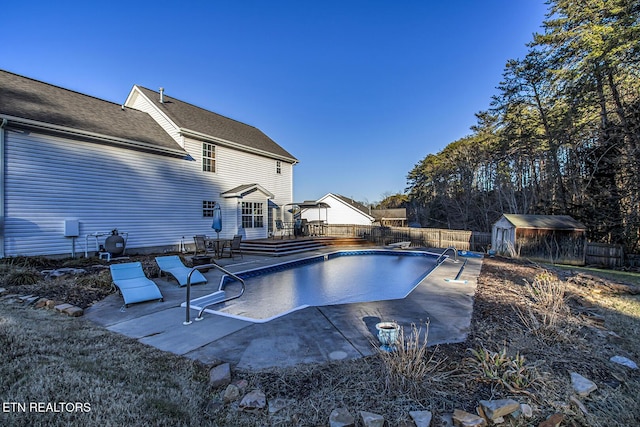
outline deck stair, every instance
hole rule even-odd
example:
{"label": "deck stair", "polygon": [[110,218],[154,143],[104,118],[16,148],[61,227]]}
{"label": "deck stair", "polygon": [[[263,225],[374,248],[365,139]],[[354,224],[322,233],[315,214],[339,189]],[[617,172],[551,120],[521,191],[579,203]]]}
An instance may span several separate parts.
{"label": "deck stair", "polygon": [[243,241],[241,245],[241,249],[244,253],[251,254],[259,254],[275,256],[281,256],[320,249],[330,246],[360,246],[369,245],[369,242],[362,238],[354,237],[302,237],[295,239],[281,239],[277,238],[252,240]]}

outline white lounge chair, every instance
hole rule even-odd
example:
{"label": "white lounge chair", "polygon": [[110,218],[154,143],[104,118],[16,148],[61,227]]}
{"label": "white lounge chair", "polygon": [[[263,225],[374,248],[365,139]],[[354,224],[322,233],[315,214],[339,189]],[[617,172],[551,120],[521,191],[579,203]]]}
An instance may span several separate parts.
{"label": "white lounge chair", "polygon": [[158,300],[163,301],[163,297],[159,289],[156,284],[145,276],[142,266],[140,262],[132,262],[134,263],[112,264],[110,267],[113,283],[117,286],[121,293],[127,308],[130,304],[153,300]]}
{"label": "white lounge chair", "polygon": [[410,241],[401,241],[403,242],[398,242],[389,244],[388,243],[387,248],[398,249],[407,249],[410,247],[411,243]]}
{"label": "white lounge chair", "polygon": [[[161,271],[174,277],[178,282],[180,287],[186,286],[189,273],[191,269],[185,266],[177,255],[168,256],[156,257],[155,259]],[[191,275],[191,284],[206,283],[207,279],[202,274],[202,273],[196,270]]]}

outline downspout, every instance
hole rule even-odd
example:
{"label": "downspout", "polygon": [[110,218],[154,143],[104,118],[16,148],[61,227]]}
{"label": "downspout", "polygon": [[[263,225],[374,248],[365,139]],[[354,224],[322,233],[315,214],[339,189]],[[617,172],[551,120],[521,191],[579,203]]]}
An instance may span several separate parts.
{"label": "downspout", "polygon": [[7,124],[7,119],[4,117],[0,123],[0,258],[5,258],[5,128]]}

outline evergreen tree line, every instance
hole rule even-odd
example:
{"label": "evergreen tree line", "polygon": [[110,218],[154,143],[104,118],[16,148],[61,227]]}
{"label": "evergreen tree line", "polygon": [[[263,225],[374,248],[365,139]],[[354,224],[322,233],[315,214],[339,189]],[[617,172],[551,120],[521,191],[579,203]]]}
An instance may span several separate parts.
{"label": "evergreen tree line", "polygon": [[439,153],[426,155],[408,174],[407,203],[409,214],[425,227],[431,227],[490,231],[492,225],[502,213],[570,215],[587,225],[590,241],[624,244],[627,251],[640,252],[640,2],[628,0],[550,0],[542,31],[534,35],[525,58],[507,61],[500,85],[487,110],[477,113],[477,124],[471,128],[471,135],[450,144]]}

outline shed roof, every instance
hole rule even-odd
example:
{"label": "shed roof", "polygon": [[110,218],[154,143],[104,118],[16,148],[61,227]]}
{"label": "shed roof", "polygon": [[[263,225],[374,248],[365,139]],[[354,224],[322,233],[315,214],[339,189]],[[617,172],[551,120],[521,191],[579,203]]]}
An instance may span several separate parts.
{"label": "shed roof", "polygon": [[374,209],[371,211],[371,215],[378,220],[385,219],[389,220],[390,219],[406,219],[406,208],[395,208],[391,209]]}
{"label": "shed roof", "polygon": [[151,150],[186,156],[187,152],[175,142],[150,115],[144,112],[77,92],[5,71],[0,69],[0,116],[23,126],[30,126],[59,131],[72,131],[95,137],[120,140],[120,142]]}
{"label": "shed roof", "polygon": [[506,219],[517,228],[565,230],[586,230],[586,227],[581,223],[570,216],[566,215],[530,215],[508,214],[503,214],[504,218]]}
{"label": "shed roof", "polygon": [[255,127],[207,110],[169,96],[163,91],[163,102],[160,102],[160,93],[141,86],[136,86],[159,110],[163,112],[182,130],[192,131],[215,138],[241,145],[247,148],[271,154],[296,163],[297,159],[260,130]]}

